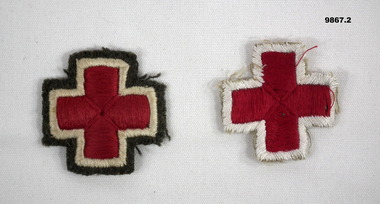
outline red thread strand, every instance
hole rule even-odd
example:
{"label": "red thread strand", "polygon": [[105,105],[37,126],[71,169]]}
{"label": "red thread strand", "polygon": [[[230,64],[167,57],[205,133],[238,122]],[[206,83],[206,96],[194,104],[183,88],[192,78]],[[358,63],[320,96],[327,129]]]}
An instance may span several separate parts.
{"label": "red thread strand", "polygon": [[332,97],[332,102],[331,107],[334,106],[335,102],[336,97],[335,99],[335,92],[334,94],[333,90],[330,89],[331,94],[332,92],[333,99]]}
{"label": "red thread strand", "polygon": [[305,51],[300,58],[296,64],[297,67],[298,65],[301,61],[307,52],[313,49],[318,47],[319,46],[314,46],[310,48]]}

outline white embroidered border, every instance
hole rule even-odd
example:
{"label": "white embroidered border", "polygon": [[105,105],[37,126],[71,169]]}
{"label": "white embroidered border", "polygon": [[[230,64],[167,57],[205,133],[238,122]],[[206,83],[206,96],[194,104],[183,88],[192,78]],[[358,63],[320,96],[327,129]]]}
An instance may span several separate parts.
{"label": "white embroidered border", "polygon": [[[97,58],[83,58],[76,61],[77,65],[77,73],[76,77],[77,83],[77,89],[70,90],[64,89],[56,89],[49,92],[49,118],[50,130],[54,138],[59,139],[77,138],[77,146],[75,159],[75,163],[80,166],[93,167],[120,167],[126,165],[127,148],[126,139],[129,137],[134,137],[142,135],[155,137],[157,130],[157,97],[154,88],[140,87],[137,86],[128,88],[125,87],[129,65],[124,61],[119,59]],[[132,94],[137,95],[144,95],[148,98],[150,106],[150,123],[148,127],[144,129],[131,129],[122,131],[118,130],[119,146],[119,157],[110,159],[92,159],[84,157],[84,148],[85,144],[84,135],[84,129],[62,130],[59,128],[56,114],[56,105],[58,97],[69,97],[82,96],[85,94],[84,87],[84,69],[95,66],[106,66],[120,69],[119,70],[119,94],[123,96]]]}
{"label": "white embroidered border", "polygon": [[[312,126],[325,127],[332,126],[335,118],[335,116],[337,101],[335,97],[337,92],[337,78],[331,73],[327,74],[321,73],[314,73],[306,74],[306,61],[301,58],[305,50],[304,45],[299,43],[264,43],[255,45],[253,54],[252,62],[253,66],[252,71],[253,75],[253,79],[245,80],[229,80],[223,81],[222,88],[222,104],[223,102],[222,113],[224,130],[230,132],[243,133],[256,132],[257,137],[255,142],[256,154],[260,161],[277,161],[297,159],[302,159],[306,157],[310,144],[307,128]],[[333,93],[331,97],[335,100],[330,112],[330,117],[321,117],[317,116],[301,117],[298,122],[300,140],[299,149],[290,151],[270,152],[266,150],[266,131],[265,120],[241,124],[233,124],[231,120],[232,102],[232,92],[235,90],[261,87],[264,82],[263,77],[263,67],[261,59],[261,54],[268,51],[285,52],[295,52],[296,56],[296,62],[300,61],[296,68],[296,72],[297,84],[328,85]]]}

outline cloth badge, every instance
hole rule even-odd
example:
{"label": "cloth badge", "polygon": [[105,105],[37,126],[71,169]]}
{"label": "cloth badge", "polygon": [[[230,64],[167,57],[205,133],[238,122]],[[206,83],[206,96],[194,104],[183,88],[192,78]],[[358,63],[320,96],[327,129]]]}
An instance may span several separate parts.
{"label": "cloth badge", "polygon": [[150,79],[158,76],[151,77],[146,75],[138,76],[138,63],[134,53],[104,49],[92,51],[83,51],[71,55],[69,59],[69,66],[66,72],[69,78],[63,79],[46,79],[43,84],[43,130],[44,136],[42,140],[45,145],[59,145],[67,147],[67,166],[69,171],[85,175],[98,174],[128,174],[134,172],[134,153],[137,144],[160,144],[167,135],[166,124],[166,112],[164,96],[165,86]]}
{"label": "cloth badge", "polygon": [[255,45],[254,49],[251,69],[253,77],[248,79],[229,79],[222,82],[222,113],[224,130],[228,132],[241,133],[254,133],[254,146],[259,161],[278,161],[304,159],[307,155],[310,143],[308,128],[313,126],[324,127],[332,126],[337,110],[337,79],[332,73],[310,73],[306,71],[306,60],[302,58],[309,49],[305,50],[304,45],[299,43],[272,43],[269,42]]}

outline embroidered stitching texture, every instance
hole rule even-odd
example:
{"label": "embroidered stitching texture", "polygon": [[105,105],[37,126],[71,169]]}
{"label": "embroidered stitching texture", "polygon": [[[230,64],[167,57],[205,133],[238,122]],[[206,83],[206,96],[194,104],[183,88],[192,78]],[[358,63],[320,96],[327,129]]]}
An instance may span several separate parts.
{"label": "embroidered stitching texture", "polygon": [[307,128],[312,126],[323,127],[333,126],[337,104],[336,96],[337,90],[337,80],[333,74],[315,73],[306,73],[306,62],[303,58],[305,51],[304,45],[297,43],[286,43],[265,43],[255,45],[252,62],[252,79],[225,80],[222,84],[222,113],[224,129],[228,132],[245,133],[253,133],[256,137],[255,141],[256,155],[260,161],[276,161],[302,159],[306,157],[310,143]]}
{"label": "embroidered stitching texture", "polygon": [[146,75],[138,77],[138,63],[133,53],[105,49],[94,51],[84,51],[70,55],[68,73],[68,79],[49,79],[44,81],[43,88],[43,144],[67,146],[67,162],[68,170],[85,175],[98,174],[126,174],[134,171],[134,150],[137,144],[155,144],[160,145],[164,137],[168,135],[166,127],[166,111],[164,97],[165,85],[151,80]]}

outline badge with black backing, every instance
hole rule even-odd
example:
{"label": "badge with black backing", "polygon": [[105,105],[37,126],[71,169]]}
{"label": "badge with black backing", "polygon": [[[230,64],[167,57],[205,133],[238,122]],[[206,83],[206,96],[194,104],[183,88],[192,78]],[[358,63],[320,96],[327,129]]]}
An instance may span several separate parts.
{"label": "badge with black backing", "polygon": [[43,84],[43,144],[48,145],[59,145],[67,147],[67,166],[69,171],[85,175],[98,174],[128,174],[134,172],[134,153],[137,144],[155,144],[160,145],[165,137],[169,137],[166,128],[166,110],[164,96],[166,86],[153,80],[156,76],[138,75],[138,63],[134,53],[104,49],[103,50],[83,51],[70,55],[69,66],[66,72],[69,78],[61,79],[46,79]]}

